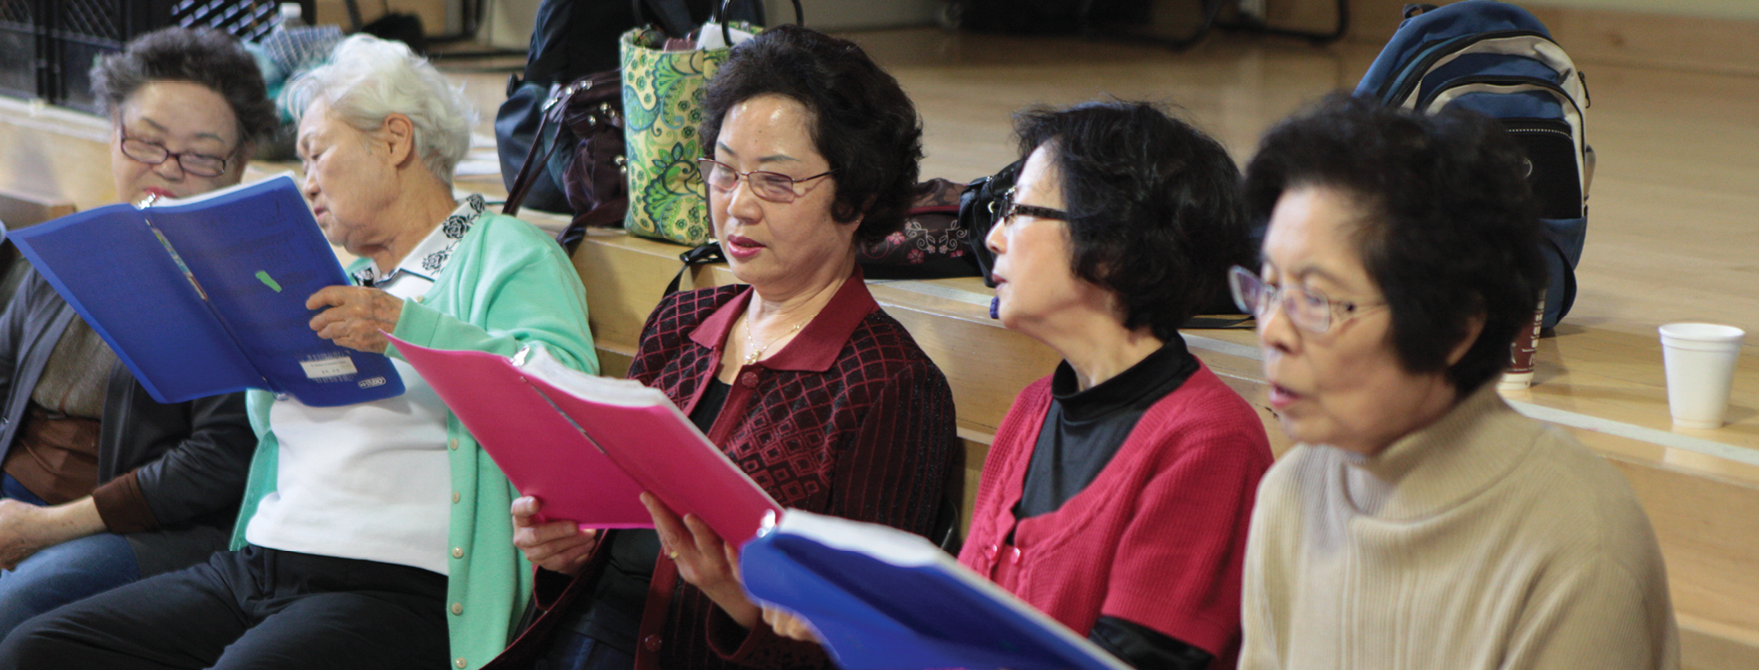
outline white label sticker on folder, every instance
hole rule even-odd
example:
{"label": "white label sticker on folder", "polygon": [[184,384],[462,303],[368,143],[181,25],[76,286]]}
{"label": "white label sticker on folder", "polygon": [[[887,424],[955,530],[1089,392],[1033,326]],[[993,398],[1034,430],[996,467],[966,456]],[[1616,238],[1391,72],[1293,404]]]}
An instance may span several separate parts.
{"label": "white label sticker on folder", "polygon": [[307,360],[302,360],[300,363],[306,375],[310,379],[320,381],[348,377],[356,374],[357,370],[350,356],[343,354],[318,356]]}

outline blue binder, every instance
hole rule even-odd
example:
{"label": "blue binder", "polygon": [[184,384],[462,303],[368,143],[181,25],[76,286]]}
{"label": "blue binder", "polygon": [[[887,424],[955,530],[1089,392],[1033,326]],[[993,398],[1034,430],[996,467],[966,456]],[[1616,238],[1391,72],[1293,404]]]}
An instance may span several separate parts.
{"label": "blue binder", "polygon": [[290,175],[280,176],[191,198],[143,208],[122,204],[98,208],[4,234],[112,348],[157,402],[171,403],[250,388],[288,394],[311,406],[338,406],[398,396],[405,388],[388,357],[349,349],[317,337],[308,324],[315,313],[304,306],[306,298],[323,287],[349,283]]}
{"label": "blue binder", "polygon": [[924,538],[888,527],[789,509],[782,516],[782,521],[743,547],[739,566],[746,590],[755,600],[797,613],[814,626],[839,667],[848,670],[911,670],[937,668],[962,668],[974,670],[1130,670],[1128,666],[1079,635],[960,564]]}

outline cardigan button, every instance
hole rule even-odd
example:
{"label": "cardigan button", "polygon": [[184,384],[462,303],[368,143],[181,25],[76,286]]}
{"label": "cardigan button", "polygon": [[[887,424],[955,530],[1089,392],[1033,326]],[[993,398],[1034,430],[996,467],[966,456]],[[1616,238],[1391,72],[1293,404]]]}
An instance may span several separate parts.
{"label": "cardigan button", "polygon": [[988,560],[993,562],[997,557],[999,550],[999,545],[991,544],[984,548],[984,555]]}
{"label": "cardigan button", "polygon": [[452,614],[457,615],[462,615],[463,609],[463,605],[460,603],[454,603],[451,607]]}
{"label": "cardigan button", "polygon": [[650,634],[642,638],[642,645],[650,652],[657,652],[661,649],[662,643],[662,639],[660,635],[656,634]]}
{"label": "cardigan button", "polygon": [[466,658],[460,657],[454,660],[454,666],[460,670],[462,670],[467,667],[467,663]]}
{"label": "cardigan button", "polygon": [[754,372],[749,371],[742,374],[739,379],[741,385],[748,389],[755,389],[758,384],[758,375]]}
{"label": "cardigan button", "polygon": [[448,443],[449,449],[454,450],[458,450],[458,440],[455,438],[451,438]]}
{"label": "cardigan button", "polygon": [[458,559],[463,558],[464,552],[463,548],[458,547],[453,548],[451,553],[453,558]]}
{"label": "cardigan button", "polygon": [[455,490],[452,494],[452,501],[455,505],[461,501],[461,494]]}

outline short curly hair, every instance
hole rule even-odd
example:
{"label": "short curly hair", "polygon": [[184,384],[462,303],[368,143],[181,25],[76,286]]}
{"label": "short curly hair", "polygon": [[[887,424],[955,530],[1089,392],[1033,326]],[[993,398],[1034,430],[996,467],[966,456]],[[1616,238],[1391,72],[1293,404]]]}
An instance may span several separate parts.
{"label": "short curly hair", "polygon": [[855,43],[795,25],[776,26],[735,47],[708,84],[699,134],[705,154],[712,156],[725,115],[738,103],[763,95],[779,95],[800,102],[811,114],[810,132],[815,146],[831,167],[836,190],[831,214],[839,222],[862,220],[855,234],[857,243],[877,241],[901,226],[911,203],[920,168],[922,127],[915,107],[895,78],[883,70]]}
{"label": "short curly hair", "polygon": [[[1499,374],[1508,362],[1510,345],[1519,328],[1530,326],[1547,271],[1539,251],[1542,238],[1537,204],[1522,173],[1522,150],[1491,120],[1470,112],[1450,110],[1429,117],[1336,93],[1268,130],[1246,171],[1245,190],[1251,220],[1265,223],[1284,192],[1304,188],[1332,188],[1353,202],[1360,215],[1353,235],[1363,266],[1389,305],[1393,346],[1400,364],[1411,373],[1444,372],[1458,394],[1468,393]],[[1484,326],[1461,360],[1449,367],[1446,356],[1469,334],[1471,322],[1482,317]]]}
{"label": "short curly hair", "polygon": [[153,81],[185,81],[200,84],[220,95],[227,101],[236,119],[240,146],[266,137],[278,127],[278,117],[273,103],[267,96],[265,82],[255,59],[234,36],[218,30],[168,27],[141,35],[128,43],[122,51],[100,57],[90,70],[92,92],[109,116],[115,118],[123,104],[143,86]]}
{"label": "short curly hair", "polygon": [[1060,176],[1072,250],[1071,267],[1075,275],[1118,296],[1123,326],[1133,330],[1147,325],[1159,340],[1172,340],[1183,323],[1209,306],[1224,289],[1227,268],[1253,257],[1240,198],[1240,173],[1234,161],[1219,142],[1154,105],[1142,102],[1105,101],[1084,103],[1065,109],[1036,108],[1019,113],[1014,120],[1022,157],[1044,146]]}

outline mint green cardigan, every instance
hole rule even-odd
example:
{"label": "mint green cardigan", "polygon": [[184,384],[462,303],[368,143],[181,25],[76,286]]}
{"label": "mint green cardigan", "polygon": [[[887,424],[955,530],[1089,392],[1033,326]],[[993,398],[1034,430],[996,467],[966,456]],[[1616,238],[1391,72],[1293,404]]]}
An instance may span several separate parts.
{"label": "mint green cardigan", "polygon": [[[394,335],[421,346],[450,350],[478,350],[510,357],[527,344],[541,343],[559,362],[595,375],[599,368],[588,324],[584,288],[560,245],[534,226],[510,217],[484,212],[457,245],[440,280],[421,297],[405,301]],[[455,417],[448,413],[447,430],[454,498],[448,536],[450,558],[447,607],[452,668],[478,668],[505,650],[532,591],[532,568],[511,543],[510,501],[518,495],[504,475]],[[247,397],[248,415],[259,439],[232,544],[233,549],[243,548],[245,530],[260,501],[277,487],[278,443],[268,419],[274,395],[252,390]],[[350,274],[371,261],[362,258],[348,268]]]}

